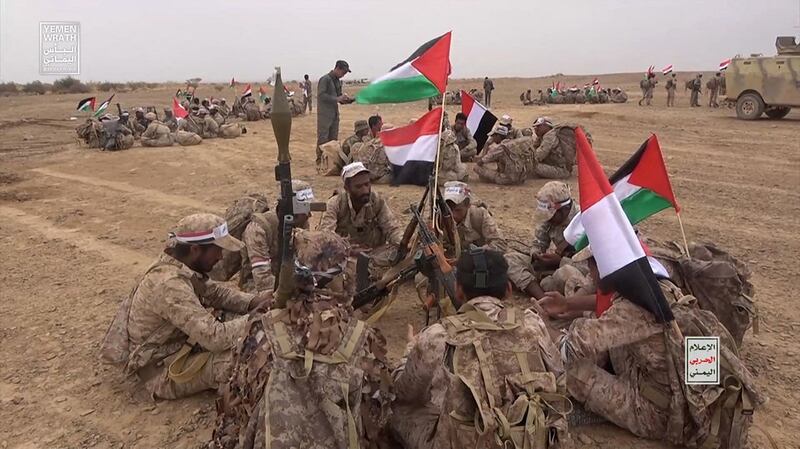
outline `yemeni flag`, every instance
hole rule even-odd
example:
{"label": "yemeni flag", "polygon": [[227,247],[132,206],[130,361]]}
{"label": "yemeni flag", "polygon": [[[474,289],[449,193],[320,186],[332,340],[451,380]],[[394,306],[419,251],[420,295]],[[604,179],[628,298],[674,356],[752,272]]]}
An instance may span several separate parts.
{"label": "yemeni flag", "polygon": [[[674,194],[657,137],[654,133],[638,149],[608,180],[631,225],[635,225],[647,218],[663,210],[672,207],[678,213],[680,209]],[[588,243],[581,212],[572,220],[564,232],[565,239],[578,251],[584,248]]]}
{"label": "yemeni flag", "polygon": [[662,74],[665,75],[671,74],[673,70],[673,66],[674,65],[670,64],[662,68]]}
{"label": "yemeni flag", "polygon": [[674,320],[673,314],[660,288],[641,244],[582,129],[576,128],[578,179],[583,224],[589,239],[600,277],[599,290],[605,293],[613,291],[652,313],[657,322],[664,323]]}
{"label": "yemeni flag", "polygon": [[76,110],[80,111],[89,112],[94,111],[95,106],[96,102],[96,97],[91,97],[80,100],[77,106]]}
{"label": "yemeni flag", "polygon": [[180,104],[176,97],[173,98],[172,107],[173,115],[177,118],[185,118],[188,114],[188,113],[184,107]]}
{"label": "yemeni flag", "polygon": [[252,85],[248,84],[243,91],[241,95],[242,100],[243,99],[251,96],[252,94],[251,86]]}
{"label": "yemeni flag", "polygon": [[477,143],[477,151],[480,152],[488,139],[488,134],[493,128],[498,119],[495,115],[488,111],[486,107],[479,102],[466,91],[461,90],[462,108],[462,113],[467,116],[467,127],[471,132]]}
{"label": "yemeni flag", "polygon": [[719,67],[719,71],[723,71],[727,69],[731,62],[731,59],[729,58],[720,62]]}
{"label": "yemeni flag", "polygon": [[380,138],[384,145],[386,155],[392,166],[393,174],[393,184],[411,184],[423,186],[428,184],[429,178],[433,170],[437,155],[439,131],[442,118],[442,107],[437,107],[428,112],[415,122],[409,125],[380,132]]}
{"label": "yemeni flag", "polygon": [[451,31],[424,44],[405,60],[394,67],[386,74],[375,80],[356,94],[356,103],[363,104],[400,103],[425,99],[441,94],[445,91],[451,67],[449,59],[451,39]]}
{"label": "yemeni flag", "polygon": [[103,114],[110,104],[115,95],[116,94],[112,94],[109,98],[102,103],[100,105],[96,110],[94,114],[94,117],[98,117]]}

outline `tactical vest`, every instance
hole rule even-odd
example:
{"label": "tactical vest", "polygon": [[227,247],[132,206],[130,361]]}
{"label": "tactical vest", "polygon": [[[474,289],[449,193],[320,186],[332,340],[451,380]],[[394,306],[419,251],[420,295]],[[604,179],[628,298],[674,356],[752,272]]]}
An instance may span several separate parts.
{"label": "tactical vest", "polygon": [[[376,247],[384,244],[386,239],[379,225],[377,209],[379,203],[377,195],[373,192],[370,200],[373,214],[367,217],[362,225],[356,226],[352,221],[350,204],[347,192],[343,192],[338,194],[339,207],[337,216],[336,233],[340,235],[349,237],[351,242],[372,247]],[[387,207],[384,202],[381,207]]]}
{"label": "tactical vest", "polygon": [[501,311],[497,321],[493,321],[484,313],[467,304],[455,315],[444,318],[441,322],[447,332],[444,362],[449,381],[439,420],[440,429],[437,434],[437,441],[441,447],[478,448],[538,448],[557,447],[568,438],[566,416],[571,410],[571,404],[566,396],[563,381],[547,370],[542,357],[539,339],[548,335],[538,335],[523,325],[523,312],[515,308],[507,308]]}

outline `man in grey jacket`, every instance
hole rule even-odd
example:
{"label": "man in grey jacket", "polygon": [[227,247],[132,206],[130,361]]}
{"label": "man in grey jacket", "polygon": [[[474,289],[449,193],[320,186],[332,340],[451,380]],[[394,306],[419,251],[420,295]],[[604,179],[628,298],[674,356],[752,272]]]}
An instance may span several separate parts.
{"label": "man in grey jacket", "polygon": [[318,84],[317,132],[318,136],[316,154],[316,162],[320,164],[322,152],[319,145],[323,144],[332,140],[338,140],[339,120],[339,115],[338,104],[351,104],[354,100],[347,95],[342,93],[342,89],[341,78],[345,75],[350,72],[348,63],[342,60],[337,60],[334,69],[327,74],[321,77]]}

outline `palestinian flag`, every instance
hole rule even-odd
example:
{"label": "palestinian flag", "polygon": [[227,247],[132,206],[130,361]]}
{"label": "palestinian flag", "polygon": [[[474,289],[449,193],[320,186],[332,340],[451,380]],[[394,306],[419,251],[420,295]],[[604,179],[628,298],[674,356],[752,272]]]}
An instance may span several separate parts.
{"label": "palestinian flag", "polygon": [[427,185],[435,163],[437,154],[439,133],[442,117],[442,107],[437,107],[427,113],[415,122],[409,125],[380,132],[380,138],[385,147],[385,153],[392,166],[393,174],[393,184],[404,184]]}
{"label": "palestinian flag", "polygon": [[177,118],[185,118],[188,114],[188,113],[184,107],[180,104],[176,96],[175,98],[174,96],[172,106],[173,115]]}
{"label": "palestinian flag", "polygon": [[662,73],[663,75],[667,75],[673,72],[673,66],[674,65],[670,64],[662,68]]}
{"label": "palestinian flag", "polygon": [[98,117],[103,114],[110,104],[115,95],[116,94],[112,94],[107,100],[100,104],[100,105],[96,110],[94,114],[94,117]]}
{"label": "palestinian flag", "polygon": [[91,97],[80,100],[77,106],[76,110],[81,111],[94,111],[95,106],[96,102],[96,97]]}
{"label": "palestinian flag", "polygon": [[647,256],[601,166],[582,129],[576,128],[578,180],[582,221],[591,244],[592,253],[597,264],[600,280],[598,287],[601,292],[615,291],[627,299],[653,313],[655,320],[660,323],[672,321],[674,317],[648,261]]}
{"label": "palestinian flag", "polygon": [[[639,148],[634,155],[619,168],[608,180],[631,225],[635,225],[647,218],[665,209],[672,207],[679,213],[680,208],[675,198],[658,140],[656,135],[651,135]],[[564,231],[564,237],[576,250],[580,250],[588,244],[583,222],[582,213],[578,213]]]}
{"label": "palestinian flag", "polygon": [[449,58],[451,39],[451,31],[426,43],[419,48],[408,58],[394,67],[386,74],[375,80],[356,94],[356,103],[363,104],[398,103],[425,99],[441,94],[445,91],[448,77],[451,69]]}
{"label": "palestinian flag", "polygon": [[234,88],[236,84],[235,78],[233,76],[232,78],[229,85],[230,88]]}
{"label": "palestinian flag", "polygon": [[727,69],[731,62],[731,59],[729,58],[720,62],[718,71],[723,71]]}
{"label": "palestinian flag", "polygon": [[471,132],[477,143],[477,151],[480,152],[488,139],[488,134],[493,128],[498,119],[495,115],[488,111],[486,107],[480,103],[466,91],[461,90],[462,108],[462,113],[467,116],[467,127]]}
{"label": "palestinian flag", "polygon": [[252,95],[251,85],[249,84],[248,84],[243,91],[241,95],[242,100],[243,99]]}

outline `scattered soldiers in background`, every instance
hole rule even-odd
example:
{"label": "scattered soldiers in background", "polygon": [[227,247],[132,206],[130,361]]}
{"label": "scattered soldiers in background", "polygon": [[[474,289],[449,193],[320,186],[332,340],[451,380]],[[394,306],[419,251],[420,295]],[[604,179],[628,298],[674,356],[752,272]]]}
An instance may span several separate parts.
{"label": "scattered soldiers in background", "polygon": [[376,192],[371,190],[371,173],[361,162],[353,162],[342,169],[342,177],[344,184],[344,192],[339,192],[328,200],[318,230],[328,232],[334,232],[348,239],[352,246],[351,255],[362,253],[369,255],[371,270],[376,279],[379,269],[389,267],[402,237],[403,231],[396,222],[393,214],[385,200]]}
{"label": "scattered soldiers in background", "polygon": [[339,167],[340,169],[349,162],[349,157],[351,154],[353,145],[367,140],[370,133],[370,127],[367,120],[357,120],[354,124],[354,134],[347,138],[341,145],[341,149],[344,154],[348,156],[346,163]]}
{"label": "scattered soldiers in background", "polygon": [[652,72],[647,73],[647,77],[640,82],[640,86],[642,90],[642,99],[640,99],[638,105],[642,106],[643,101],[646,106],[650,106],[652,100],[655,87],[658,81],[655,79],[656,75]]}
{"label": "scattered soldiers in background", "polygon": [[[475,161],[477,165],[473,168],[481,181],[503,185],[523,184],[526,179],[526,168],[524,150],[524,146],[517,144],[512,145],[511,142],[519,142],[526,139],[506,140],[501,139],[508,134],[508,128],[499,125],[489,136],[501,135],[501,138],[492,138],[493,142]],[[484,165],[490,163],[496,163],[496,170]]]}
{"label": "scattered soldiers in background", "polygon": [[698,74],[691,82],[689,87],[691,88],[690,105],[692,107],[700,107],[699,100],[701,94],[702,82],[701,77],[702,79],[702,74]]}
{"label": "scattered soldiers in background", "polygon": [[531,89],[527,89],[526,91],[520,94],[520,101],[521,101],[523,105],[529,105],[534,104],[534,102],[532,98],[532,91]]}
{"label": "scattered soldiers in background", "polygon": [[628,97],[625,91],[619,88],[612,88],[609,98],[612,103],[626,103],[628,98]]}
{"label": "scattered soldiers in background", "polygon": [[543,105],[547,104],[548,100],[548,96],[547,95],[543,90],[539,89],[538,92],[539,100],[538,98],[539,103],[537,104],[542,105]]}
{"label": "scattered soldiers in background", "polygon": [[456,296],[458,313],[426,328],[416,335],[409,329],[409,344],[400,365],[393,373],[396,399],[393,404],[390,428],[406,449],[507,448],[572,448],[565,414],[569,409],[564,381],[564,370],[558,349],[549,336],[542,318],[531,310],[519,310],[504,302],[511,296],[507,264],[500,252],[481,248],[462,253],[456,264]]}
{"label": "scattered soldiers in background", "polygon": [[[572,248],[563,236],[564,231],[570,222],[579,211],[579,207],[571,197],[570,190],[565,183],[558,181],[549,181],[536,194],[537,203],[536,216],[542,221],[535,230],[533,243],[529,255],[514,251],[505,254],[509,265],[509,278],[519,290],[539,300],[544,294],[544,290],[540,285],[544,275],[559,268],[562,258],[572,255]],[[550,245],[554,246],[554,252],[550,252]]]}
{"label": "scattered soldiers in background", "polygon": [[345,269],[351,249],[345,240],[332,233],[302,231],[295,234],[296,262],[306,276],[297,278],[296,287],[284,308],[273,309],[264,316],[252,321],[235,356],[231,378],[217,404],[218,416],[211,443],[204,447],[216,449],[272,449],[389,448],[382,430],[388,421],[392,387],[386,356],[385,338],[367,324],[353,318],[348,303],[350,298],[341,294],[341,286],[353,283]]}
{"label": "scattered soldiers in background", "polygon": [[262,115],[260,110],[252,96],[247,98],[242,106],[244,112],[244,116],[245,120],[250,121],[258,121],[262,119]]}
{"label": "scattered soldiers in background", "polygon": [[201,108],[199,111],[199,116],[201,120],[201,124],[202,130],[201,136],[205,139],[217,138],[219,131],[219,126],[215,120],[210,116],[205,108]]}
{"label": "scattered soldiers in background", "polygon": [[241,317],[222,322],[206,308],[244,314],[262,306],[263,301],[257,297],[236,291],[208,279],[207,274],[222,256],[222,250],[239,251],[243,246],[241,242],[229,235],[225,220],[213,214],[194,214],[181,219],[170,233],[163,253],[146,271],[131,294],[122,303],[104,339],[100,355],[105,361],[124,365],[126,374],[136,375],[153,398],[174,399],[188,396],[206,390],[215,390],[226,382],[231,372],[231,349],[244,334],[249,318]]}
{"label": "scattered soldiers in background", "polygon": [[317,139],[316,160],[317,165],[321,162],[322,152],[318,145],[334,140],[338,140],[339,124],[339,113],[338,104],[351,104],[354,100],[342,92],[341,78],[350,72],[349,65],[345,60],[336,61],[334,69],[321,77],[318,83]]}
{"label": "scattered soldiers in background", "polygon": [[132,147],[134,143],[134,137],[132,131],[127,127],[118,119],[114,119],[110,120],[102,120],[103,134],[103,150],[110,151],[128,149]]}
{"label": "scattered soldiers in background", "polygon": [[672,73],[670,78],[667,81],[665,87],[667,91],[667,107],[675,107],[675,98],[677,86],[676,74]]}
{"label": "scattered soldiers in background", "polygon": [[175,116],[174,116],[171,108],[164,108],[164,118],[163,123],[168,126],[171,132],[176,132],[178,128],[178,122]]}
{"label": "scattered soldiers in background", "polygon": [[306,111],[310,113],[312,112],[313,88],[309,78],[309,74],[304,74],[304,80],[300,83],[300,87],[303,93],[303,102],[304,100],[303,109],[304,114]]}
{"label": "scattered soldiers in background", "polygon": [[[554,125],[549,117],[540,117],[534,122],[533,129],[536,137],[533,143],[535,162],[530,175],[541,178],[558,179],[570,178],[576,159],[576,142],[574,129],[581,125],[571,124],[564,124]],[[591,144],[591,135],[584,130]]]}
{"label": "scattered soldiers in background", "polygon": [[718,98],[721,82],[721,77],[720,72],[715,73],[715,77],[709,80],[706,85],[708,91],[709,97],[709,107],[718,108],[719,106],[718,102]]}
{"label": "scattered soldiers in background", "polygon": [[[239,280],[239,287],[246,292],[254,290],[260,292],[273,289],[278,266],[272,264],[272,260],[279,260],[281,231],[276,211],[268,211],[251,214],[250,222],[241,236],[245,247],[242,253],[242,262]],[[292,183],[292,190],[298,202],[310,203],[314,201],[314,195],[311,186],[306,182],[294,179]],[[310,212],[306,214],[294,214],[294,227],[298,229],[309,229],[308,223],[311,216]]]}
{"label": "scattered soldiers in background", "polygon": [[439,173],[438,171],[439,182],[454,181],[466,181],[468,178],[467,168],[462,161],[455,133],[449,129],[445,129],[442,133],[440,144],[439,161]]}
{"label": "scattered soldiers in background", "polygon": [[458,145],[462,162],[471,162],[477,154],[477,143],[467,125],[467,116],[460,112],[456,114],[452,130],[455,134],[456,140],[456,144]]}
{"label": "scattered soldiers in background", "polygon": [[385,151],[384,145],[379,136],[380,130],[383,124],[382,120],[380,116],[375,115],[368,118],[368,124],[370,128],[370,137],[361,142],[357,142],[352,146],[350,155],[352,162],[359,162],[363,164],[370,173],[370,179],[373,184],[390,184],[392,179],[392,168]]}
{"label": "scattered soldiers in background", "polygon": [[174,139],[168,126],[157,120],[155,113],[149,111],[145,116],[146,120],[149,122],[147,127],[141,136],[141,142],[142,146],[151,147],[161,147],[173,145]]}
{"label": "scattered soldiers in background", "polygon": [[491,108],[491,100],[492,92],[495,88],[492,80],[486,76],[483,83],[484,95],[484,104],[487,108]]}

